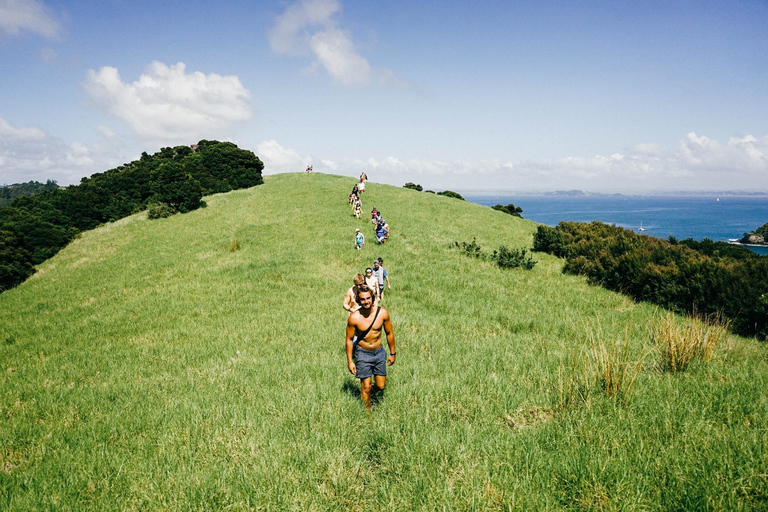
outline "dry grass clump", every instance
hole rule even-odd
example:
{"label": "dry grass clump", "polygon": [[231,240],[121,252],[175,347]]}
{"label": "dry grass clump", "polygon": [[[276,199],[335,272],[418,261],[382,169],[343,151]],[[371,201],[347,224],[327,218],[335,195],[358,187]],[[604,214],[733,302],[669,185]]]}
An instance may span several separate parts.
{"label": "dry grass clump", "polygon": [[697,358],[704,362],[709,362],[722,342],[727,338],[729,322],[720,315],[707,317],[689,316],[684,323],[676,322],[676,316],[670,312],[655,318],[651,330],[652,341],[658,353],[660,369],[664,371],[677,372],[685,371],[693,360]]}
{"label": "dry grass clump", "polygon": [[505,414],[503,418],[503,422],[506,427],[516,430],[522,429],[528,427],[533,427],[551,420],[555,417],[552,409],[533,406],[528,408],[519,408],[513,415]]}
{"label": "dry grass clump", "polygon": [[230,241],[229,247],[229,251],[231,252],[235,252],[241,249],[241,245],[239,239],[235,237],[233,237]]}
{"label": "dry grass clump", "polygon": [[577,402],[587,402],[590,396],[597,394],[626,403],[629,399],[635,383],[643,367],[643,356],[634,361],[630,355],[628,330],[625,328],[623,339],[615,341],[606,341],[607,337],[598,325],[597,329],[587,329],[587,347],[580,354],[576,362],[569,370],[562,365],[559,370],[558,387],[557,391],[560,408],[565,408]]}

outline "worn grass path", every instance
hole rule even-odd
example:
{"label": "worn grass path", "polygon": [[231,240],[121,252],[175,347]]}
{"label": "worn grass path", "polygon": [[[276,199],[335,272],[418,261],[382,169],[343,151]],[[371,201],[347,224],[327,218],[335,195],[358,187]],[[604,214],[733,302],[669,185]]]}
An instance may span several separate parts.
{"label": "worn grass path", "polygon": [[[0,510],[496,510],[577,508],[611,510],[700,509],[768,509],[768,350],[754,341],[732,336],[710,364],[695,364],[681,375],[660,374],[648,349],[650,325],[657,311],[560,273],[561,261],[539,253],[534,270],[501,270],[489,262],[470,259],[450,244],[474,239],[487,252],[501,245],[529,248],[536,225],[478,205],[370,182],[362,199],[365,213],[377,205],[391,226],[391,242],[376,247],[370,222],[355,220],[345,199],[355,181],[343,177],[304,173],[269,176],[262,186],[207,198],[208,208],[156,221],[137,215],[83,234],[21,286],[0,295]],[[340,304],[353,276],[381,256],[394,288],[384,298],[396,331],[398,356],[383,400],[368,417],[359,401],[357,382],[347,373],[343,348],[345,314]],[[646,362],[627,404],[594,393],[577,400],[566,400],[569,386],[581,370],[591,340],[628,344],[631,357]],[[354,250],[354,227],[362,228],[368,242],[362,252]],[[234,239],[241,249],[229,251]]]}

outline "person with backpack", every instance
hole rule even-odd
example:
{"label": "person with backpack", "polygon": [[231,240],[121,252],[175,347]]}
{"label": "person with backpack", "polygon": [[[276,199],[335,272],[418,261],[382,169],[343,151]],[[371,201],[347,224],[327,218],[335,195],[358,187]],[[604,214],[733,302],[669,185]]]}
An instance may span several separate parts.
{"label": "person with backpack", "polygon": [[365,242],[364,237],[359,228],[358,228],[354,231],[356,231],[355,237],[355,241],[356,249],[359,250],[363,247]]}

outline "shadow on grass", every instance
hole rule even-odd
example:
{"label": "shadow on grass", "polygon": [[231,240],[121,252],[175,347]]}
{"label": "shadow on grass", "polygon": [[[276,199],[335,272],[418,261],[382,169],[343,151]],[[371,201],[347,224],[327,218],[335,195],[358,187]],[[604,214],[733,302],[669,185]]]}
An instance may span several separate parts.
{"label": "shadow on grass", "polygon": [[[348,379],[342,384],[341,391],[356,399],[361,399],[361,394],[359,381]],[[383,401],[385,392],[374,385],[371,392],[371,405],[374,406]]]}
{"label": "shadow on grass", "polygon": [[350,379],[346,379],[341,387],[341,391],[346,393],[351,396],[355,398],[360,399],[360,386],[358,382]]}

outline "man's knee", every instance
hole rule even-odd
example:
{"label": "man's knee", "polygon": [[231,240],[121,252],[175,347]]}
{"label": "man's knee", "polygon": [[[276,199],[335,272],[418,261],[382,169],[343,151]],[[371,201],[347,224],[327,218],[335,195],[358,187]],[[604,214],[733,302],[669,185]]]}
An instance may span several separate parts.
{"label": "man's knee", "polygon": [[372,387],[372,379],[368,378],[370,379],[367,379],[361,380],[361,388],[363,392],[370,392],[370,391]]}

